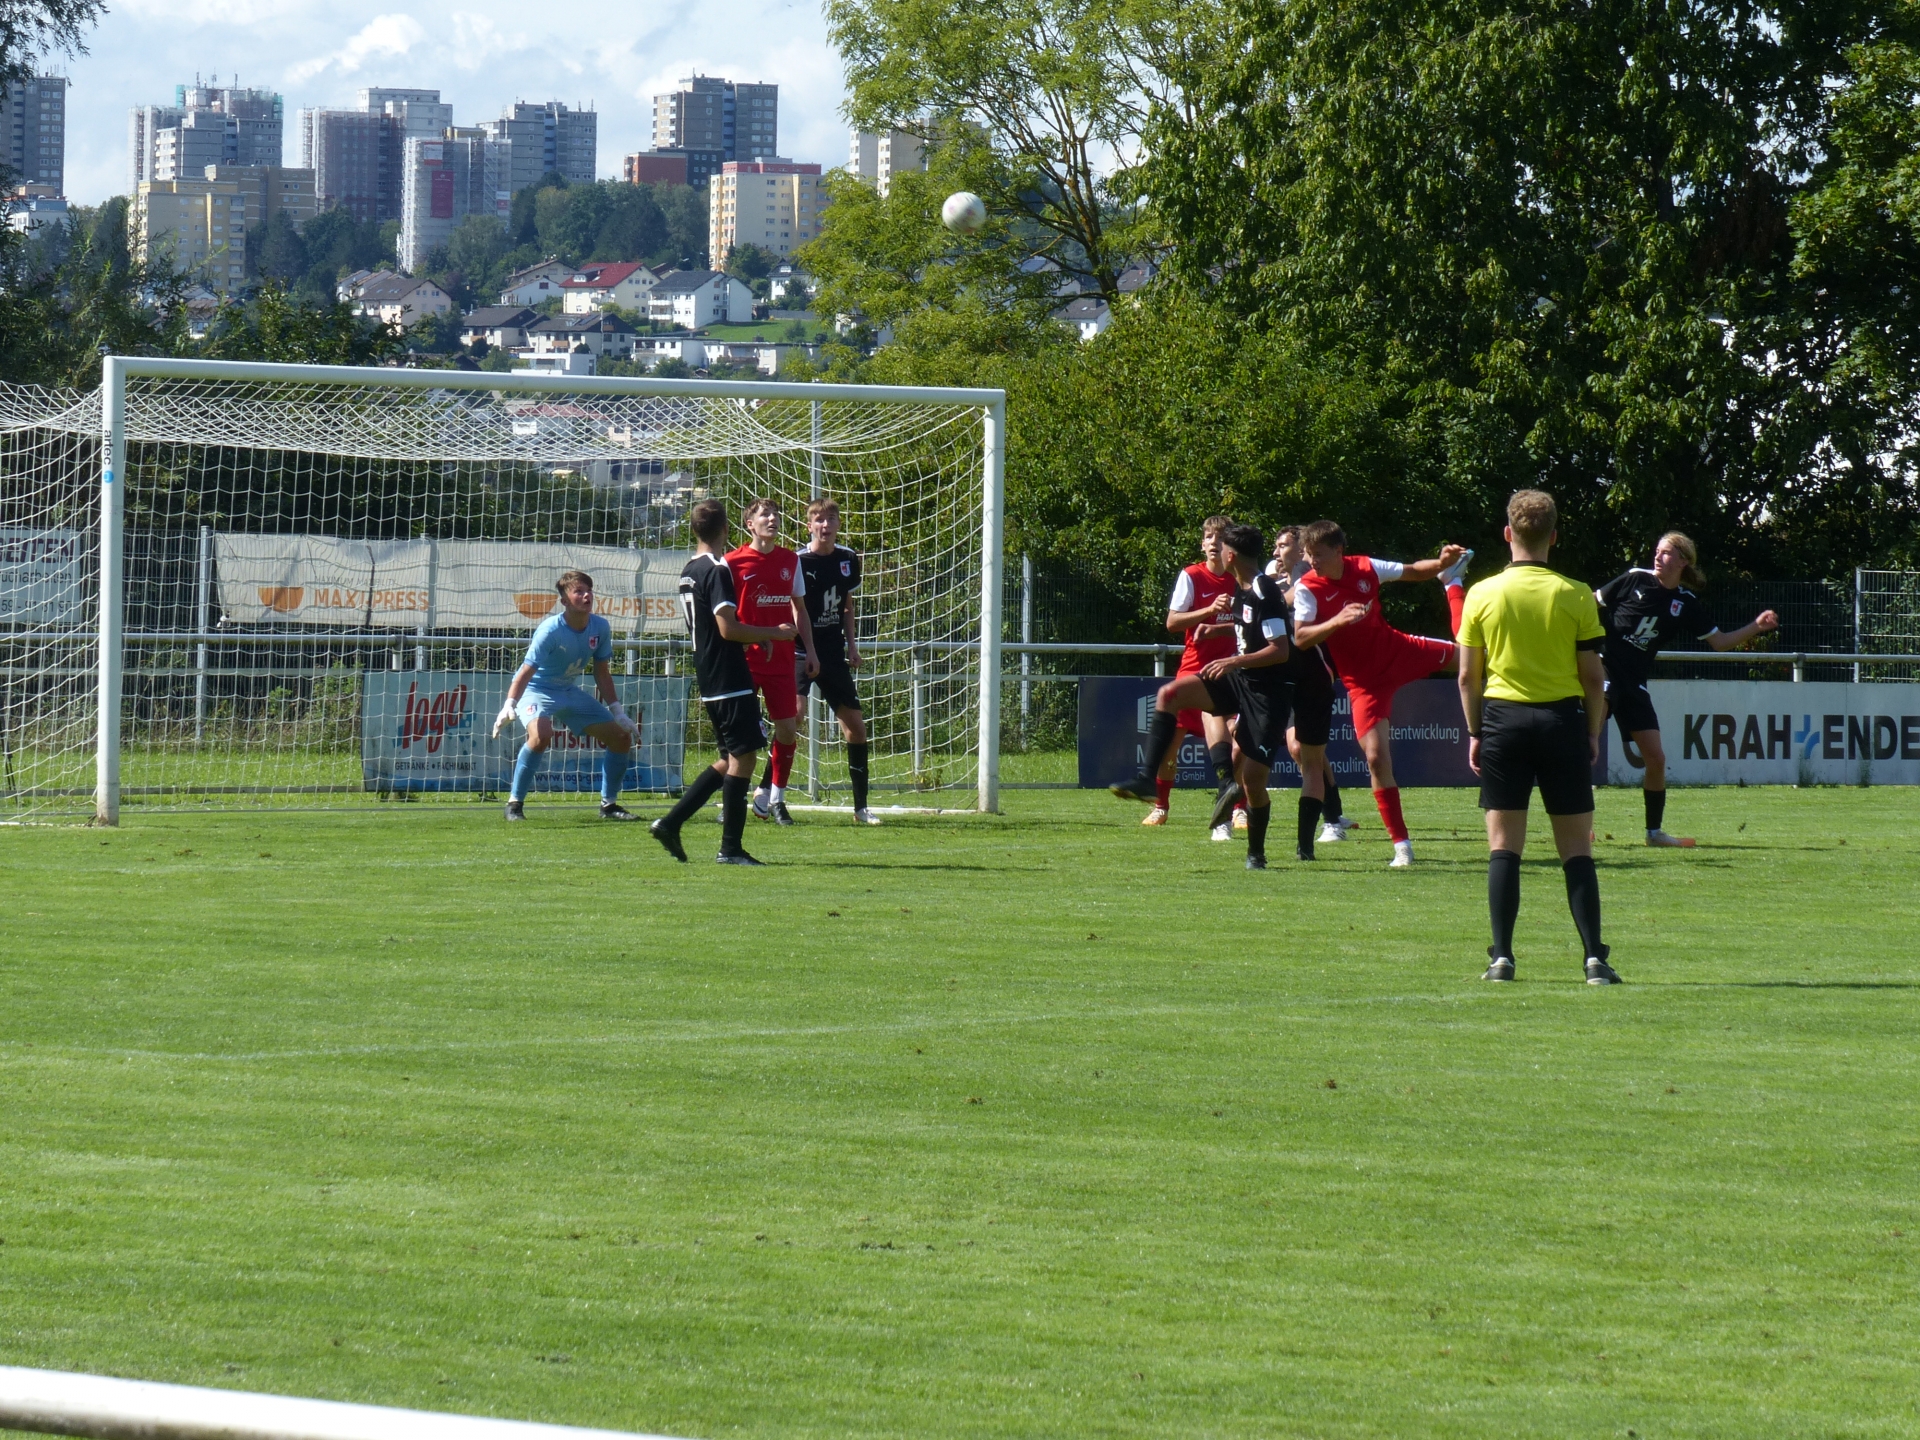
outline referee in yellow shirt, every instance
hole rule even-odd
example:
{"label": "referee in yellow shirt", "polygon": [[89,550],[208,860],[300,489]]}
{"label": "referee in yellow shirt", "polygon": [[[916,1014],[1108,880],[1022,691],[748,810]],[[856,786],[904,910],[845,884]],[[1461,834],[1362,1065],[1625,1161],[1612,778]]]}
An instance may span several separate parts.
{"label": "referee in yellow shirt", "polygon": [[1459,682],[1470,744],[1470,766],[1481,779],[1480,804],[1485,811],[1490,850],[1489,893],[1492,935],[1486,981],[1514,980],[1513,932],[1519,909],[1521,862],[1533,789],[1538,784],[1563,866],[1570,909],[1583,943],[1587,984],[1619,984],[1602,940],[1599,889],[1591,848],[1594,802],[1591,778],[1607,716],[1601,648],[1605,634],[1591,589],[1547,568],[1548,553],[1558,537],[1556,504],[1546,492],[1525,489],[1511,496],[1505,533],[1513,561],[1501,574],[1475,585],[1467,596],[1457,639],[1462,649]]}

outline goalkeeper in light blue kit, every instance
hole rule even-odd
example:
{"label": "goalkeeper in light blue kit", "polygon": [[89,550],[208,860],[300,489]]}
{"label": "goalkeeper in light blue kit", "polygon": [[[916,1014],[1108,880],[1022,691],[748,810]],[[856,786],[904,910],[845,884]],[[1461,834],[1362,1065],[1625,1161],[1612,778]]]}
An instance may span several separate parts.
{"label": "goalkeeper in light blue kit", "polygon": [[[601,818],[627,822],[637,818],[618,803],[630,753],[639,738],[639,725],[627,716],[614,687],[610,665],[613,640],[610,622],[593,612],[593,580],[582,571],[567,571],[555,582],[563,610],[543,621],[535,631],[525,659],[514,676],[492,732],[496,738],[518,718],[528,731],[515,766],[505,814],[507,821],[524,820],[524,802],[551,744],[556,726],[597,741],[604,749],[601,759]],[[598,700],[577,682],[591,670]]]}

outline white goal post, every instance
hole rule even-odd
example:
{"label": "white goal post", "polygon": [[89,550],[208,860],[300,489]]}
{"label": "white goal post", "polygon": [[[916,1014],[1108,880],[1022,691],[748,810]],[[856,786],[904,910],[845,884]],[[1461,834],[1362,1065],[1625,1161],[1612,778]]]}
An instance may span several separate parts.
{"label": "white goal post", "polygon": [[[875,789],[942,807],[998,810],[1005,409],[1002,390],[291,365],[107,356],[96,396],[0,387],[0,711],[6,726],[5,798],[16,816],[60,813],[62,797],[88,796],[97,823],[117,824],[124,804],[322,804],[493,793],[503,764],[469,717],[494,706],[561,568],[590,570],[615,631],[617,685],[655,710],[634,788],[678,788],[682,746],[699,745],[703,717],[686,696],[690,666],[673,585],[690,545],[685,510],[709,494],[727,500],[736,523],[747,498],[767,494],[782,504],[784,545],[802,548],[807,501],[829,495],[842,503],[848,544],[866,559],[857,599]],[[838,726],[815,699],[795,783],[818,799],[846,792]],[[77,786],[83,676],[96,691],[84,708],[92,784]],[[542,781],[577,790],[559,764]]]}

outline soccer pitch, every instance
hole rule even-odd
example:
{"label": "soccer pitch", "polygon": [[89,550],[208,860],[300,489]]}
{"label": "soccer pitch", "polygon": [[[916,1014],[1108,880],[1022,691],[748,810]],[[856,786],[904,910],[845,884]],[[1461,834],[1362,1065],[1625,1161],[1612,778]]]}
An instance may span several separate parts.
{"label": "soccer pitch", "polygon": [[1920,1426],[1914,1302],[1920,1229],[1918,793],[1881,789],[1675,791],[1669,827],[1701,837],[1693,853],[1638,847],[1639,794],[1602,790],[1598,855],[1619,988],[1589,989],[1544,832],[1526,865],[1517,986],[1485,986],[1484,839],[1468,792],[1408,791],[1418,867],[1395,874],[1364,791],[1348,795],[1366,829],[1309,868],[1290,862],[1291,797],[1281,796],[1267,874],[1205,839],[1202,796],[1182,792],[1165,832],[1103,795],[1013,792],[1005,816],[907,820],[860,831],[841,815],[748,831],[765,871],[720,869],[698,825],[681,868],[644,834],[538,798],[520,827],[480,804],[273,815],[138,814],[121,830],[0,830],[0,1362],[685,1435],[1912,1435]]}

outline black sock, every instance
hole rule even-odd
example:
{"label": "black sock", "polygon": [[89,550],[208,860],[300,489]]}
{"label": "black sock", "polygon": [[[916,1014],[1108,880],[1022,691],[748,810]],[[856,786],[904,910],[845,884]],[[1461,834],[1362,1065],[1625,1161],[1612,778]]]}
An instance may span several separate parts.
{"label": "black sock", "polygon": [[1248,855],[1265,858],[1265,840],[1271,816],[1271,802],[1256,807],[1248,806]]}
{"label": "black sock", "polygon": [[1666,790],[1644,789],[1643,794],[1646,828],[1650,831],[1662,828],[1666,795]]}
{"label": "black sock", "polygon": [[1322,802],[1322,816],[1328,822],[1336,822],[1344,816],[1339,787],[1333,780],[1330,771],[1325,787],[1325,796]]}
{"label": "black sock", "polygon": [[1601,940],[1601,917],[1600,896],[1596,866],[1591,856],[1578,856],[1563,863],[1569,906],[1588,958],[1605,958],[1606,952]]}
{"label": "black sock", "polygon": [[1178,717],[1174,712],[1155,709],[1151,721],[1145,757],[1140,774],[1150,780],[1158,776],[1161,766],[1173,744]]}
{"label": "black sock", "polygon": [[722,783],[722,825],[721,852],[725,854],[737,854],[741,852],[746,819],[748,796],[752,783],[751,775],[736,776],[728,774]]}
{"label": "black sock", "polygon": [[773,787],[774,761],[771,747],[769,747],[767,766],[764,775],[757,788],[764,790]]}
{"label": "black sock", "polygon": [[1489,856],[1488,891],[1493,943],[1491,949],[1492,958],[1513,959],[1513,934],[1520,903],[1521,856],[1517,853],[1505,850],[1493,850]]}
{"label": "black sock", "polygon": [[848,769],[853,791],[854,805],[858,811],[868,808],[869,774],[869,745],[865,743],[848,743]]}
{"label": "black sock", "polygon": [[1298,801],[1297,846],[1301,854],[1308,857],[1313,856],[1316,830],[1321,815],[1322,801],[1302,794]]}
{"label": "black sock", "polygon": [[724,772],[709,766],[685,788],[681,797],[664,818],[666,828],[676,830],[701,809],[721,785]]}
{"label": "black sock", "polygon": [[1224,791],[1234,778],[1231,741],[1223,741],[1218,744],[1209,747],[1208,752],[1211,768],[1217,783],[1217,792]]}

